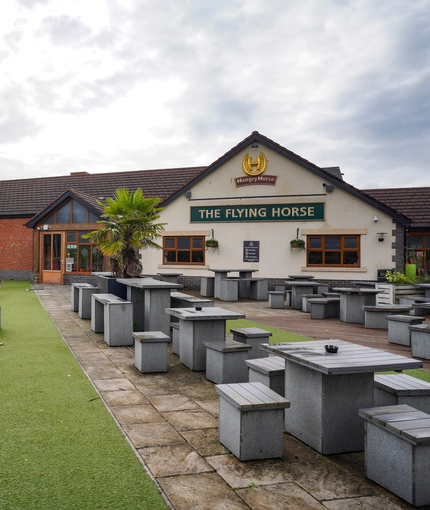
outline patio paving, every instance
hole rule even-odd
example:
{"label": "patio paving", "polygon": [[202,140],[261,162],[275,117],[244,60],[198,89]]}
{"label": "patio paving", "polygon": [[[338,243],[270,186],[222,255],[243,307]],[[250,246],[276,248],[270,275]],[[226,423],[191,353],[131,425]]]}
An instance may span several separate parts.
{"label": "patio paving", "polygon": [[[415,508],[364,477],[364,452],[324,456],[287,434],[283,434],[283,455],[282,459],[240,462],[218,442],[218,396],[212,383],[206,380],[204,372],[193,372],[179,363],[178,356],[168,352],[168,372],[161,374],[140,374],[134,366],[134,349],[130,347],[108,347],[103,340],[103,335],[92,332],[89,320],[82,320],[71,310],[70,287],[53,285],[36,286],[36,293],[85,372],[97,390],[144,467],[159,487],[172,509],[179,510],[226,510],[321,509],[344,510],[366,509],[393,510]],[[242,301],[234,303],[216,301],[215,305],[245,313],[246,319],[320,339],[339,338],[410,356],[409,348],[388,344],[386,331],[365,329],[359,325],[345,324],[336,319],[311,320],[308,314],[289,309],[273,310],[268,308],[267,302]],[[430,362],[425,362],[425,368],[430,369]]]}

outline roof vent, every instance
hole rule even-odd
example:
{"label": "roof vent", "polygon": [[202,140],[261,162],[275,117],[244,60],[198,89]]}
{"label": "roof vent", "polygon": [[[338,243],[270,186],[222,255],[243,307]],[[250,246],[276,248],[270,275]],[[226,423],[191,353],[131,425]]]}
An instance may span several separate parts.
{"label": "roof vent", "polygon": [[71,172],[70,175],[72,176],[76,176],[91,175],[88,172],[84,171],[81,171],[77,172]]}

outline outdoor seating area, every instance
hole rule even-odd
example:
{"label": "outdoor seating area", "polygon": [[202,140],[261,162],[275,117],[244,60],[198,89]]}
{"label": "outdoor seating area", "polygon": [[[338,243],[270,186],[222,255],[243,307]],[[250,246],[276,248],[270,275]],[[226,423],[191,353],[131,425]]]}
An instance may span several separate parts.
{"label": "outdoor seating area", "polygon": [[[317,341],[289,344],[269,344],[272,332],[259,328],[231,328],[232,339],[226,335],[226,320],[248,317],[247,315],[218,307],[216,301],[170,289],[170,306],[164,310],[169,320],[169,336],[159,330],[144,330],[132,333],[133,342],[124,348],[132,350],[134,365],[138,373],[147,376],[161,377],[172,371],[174,357],[183,369],[202,376],[213,388],[217,395],[216,401],[217,441],[240,461],[251,461],[261,459],[284,459],[286,438],[291,437],[323,456],[364,451],[365,445],[364,424],[358,409],[370,409],[389,401],[398,405],[406,402],[417,409],[425,407],[430,399],[430,384],[419,384],[415,378],[406,376],[407,380],[374,377],[374,372],[388,369],[399,370],[423,366],[422,361],[387,353],[381,357],[381,351],[356,345],[340,340],[330,340],[330,344],[338,347],[338,353],[329,354],[323,350],[328,341]],[[117,299],[94,293],[91,301],[106,304]],[[366,358],[366,364],[352,369],[352,359],[356,356]],[[341,392],[329,382],[339,375],[343,376]],[[91,320],[99,323],[102,309],[98,308]],[[334,409],[342,409],[342,420],[336,420]],[[322,408],[322,417],[313,416],[311,410]],[[311,314],[291,309],[291,313],[301,313],[311,319]],[[273,309],[266,303],[259,305],[266,310]],[[261,428],[272,431],[270,435],[261,433]],[[130,301],[125,301],[131,311],[134,307]],[[340,298],[324,298],[334,299],[339,307]],[[175,368],[169,377],[174,377]],[[125,302],[117,297],[119,303]]]}

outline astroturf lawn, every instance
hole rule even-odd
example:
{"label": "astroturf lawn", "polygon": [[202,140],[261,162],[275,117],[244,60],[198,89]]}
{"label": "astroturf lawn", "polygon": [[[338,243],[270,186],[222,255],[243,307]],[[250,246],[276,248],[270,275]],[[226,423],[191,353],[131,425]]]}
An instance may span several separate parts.
{"label": "astroturf lawn", "polygon": [[293,342],[297,342],[310,341],[315,339],[297,334],[265,325],[243,319],[239,319],[237,320],[233,320],[227,321],[227,333],[230,333],[231,329],[247,328],[254,327],[266,330],[272,332],[272,336],[269,337],[269,343]]}
{"label": "astroturf lawn", "polygon": [[0,422],[0,510],[107,510],[146,509],[155,510],[168,508],[155,485],[147,474],[106,408],[66,345],[33,291],[29,283],[20,281],[4,281],[0,287],[0,300],[2,324],[0,331]]}

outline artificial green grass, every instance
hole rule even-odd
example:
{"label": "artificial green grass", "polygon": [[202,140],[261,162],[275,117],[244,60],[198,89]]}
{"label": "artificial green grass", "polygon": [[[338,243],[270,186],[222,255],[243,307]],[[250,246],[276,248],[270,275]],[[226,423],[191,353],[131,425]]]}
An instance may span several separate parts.
{"label": "artificial green grass", "polygon": [[168,508],[155,485],[144,469],[86,376],[62,339],[34,292],[25,290],[31,287],[28,282],[4,281],[0,288],[0,303],[2,315],[2,327],[0,331],[0,399],[0,509],[5,510],[21,510],[37,509],[50,510],[101,509],[105,510],[144,509],[156,510]]}
{"label": "artificial green grass", "polygon": [[269,337],[269,343],[293,342],[297,342],[310,341],[315,339],[308,337],[304,336],[287,331],[278,329],[270,326],[264,325],[254,322],[243,319],[236,320],[227,321],[226,329],[229,334],[231,329],[246,328],[255,327],[263,329],[272,332],[272,336]]}

